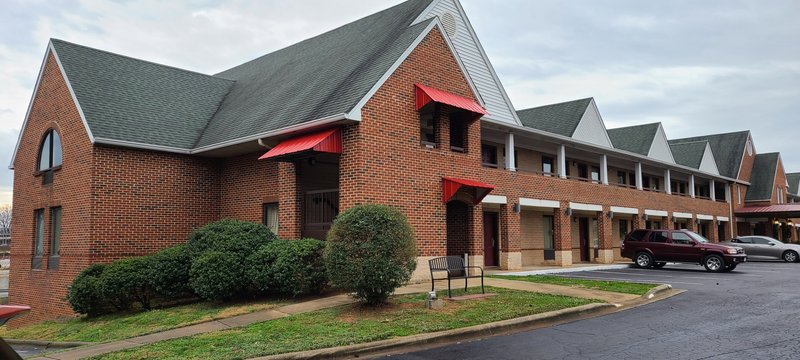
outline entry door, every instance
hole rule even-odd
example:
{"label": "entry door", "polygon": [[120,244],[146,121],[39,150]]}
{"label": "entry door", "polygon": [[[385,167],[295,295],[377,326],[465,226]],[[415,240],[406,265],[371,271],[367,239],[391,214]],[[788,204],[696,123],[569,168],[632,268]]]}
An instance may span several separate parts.
{"label": "entry door", "polygon": [[498,266],[499,235],[498,226],[498,213],[488,212],[483,212],[484,250],[484,266]]}
{"label": "entry door", "polygon": [[580,253],[580,261],[585,262],[590,261],[589,253],[590,249],[589,238],[589,225],[588,218],[583,218],[579,218],[579,231]]}

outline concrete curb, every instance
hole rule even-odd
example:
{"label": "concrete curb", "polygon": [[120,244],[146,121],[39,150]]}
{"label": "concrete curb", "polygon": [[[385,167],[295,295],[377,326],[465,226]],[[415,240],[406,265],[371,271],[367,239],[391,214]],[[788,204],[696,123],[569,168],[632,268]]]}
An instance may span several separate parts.
{"label": "concrete curb", "polygon": [[3,339],[10,345],[24,345],[46,347],[69,348],[88,345],[94,345],[98,343],[90,342],[61,342],[41,340],[12,339]]}
{"label": "concrete curb", "polygon": [[283,360],[332,358],[350,356],[357,356],[361,354],[390,350],[411,345],[420,345],[450,340],[462,339],[467,336],[493,335],[515,329],[529,327],[537,324],[597,313],[618,307],[618,305],[606,303],[594,303],[581,306],[506,320],[463,328],[432,333],[421,334],[398,338],[338,347],[283,354],[254,358],[254,360]]}
{"label": "concrete curb", "polygon": [[601,270],[608,270],[625,269],[630,268],[630,264],[613,264],[611,265],[606,265],[563,268],[549,269],[539,270],[523,271],[502,273],[492,274],[495,275],[523,276],[532,275],[537,275],[556,274],[588,271]]}
{"label": "concrete curb", "polygon": [[671,291],[673,287],[669,284],[663,284],[653,288],[643,295],[642,296],[643,299],[647,299],[648,300],[653,298],[656,296],[660,295],[665,292]]}

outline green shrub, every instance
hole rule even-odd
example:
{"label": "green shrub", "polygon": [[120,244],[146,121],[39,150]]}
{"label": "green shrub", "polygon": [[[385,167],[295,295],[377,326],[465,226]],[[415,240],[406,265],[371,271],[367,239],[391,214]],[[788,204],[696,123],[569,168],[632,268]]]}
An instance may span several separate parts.
{"label": "green shrub", "polygon": [[327,246],[325,252],[325,259],[329,277],[332,285],[346,291],[353,292],[355,297],[371,305],[384,303],[395,289],[407,283],[416,265],[416,252],[413,232],[405,216],[397,209],[382,205],[360,205],[339,214],[327,236]]}
{"label": "green shrub", "polygon": [[248,257],[247,273],[250,281],[257,289],[263,292],[271,292],[295,296],[318,293],[323,289],[327,282],[326,270],[323,256],[326,243],[315,239],[302,239],[300,240],[278,240],[269,243]]}
{"label": "green shrub", "polygon": [[191,259],[187,253],[185,245],[179,245],[164,249],[157,253],[152,255],[152,272],[151,283],[154,293],[161,297],[168,298],[180,297],[190,294],[192,290],[189,284],[191,263]]}
{"label": "green shrub", "polygon": [[192,259],[196,259],[206,252],[211,251],[229,252],[237,254],[242,261],[250,254],[257,249],[269,242],[277,238],[265,225],[261,224],[230,219],[224,219],[206,225],[194,231],[189,237],[186,247],[187,252]]}
{"label": "green shrub", "polygon": [[101,282],[100,278],[107,265],[100,264],[93,264],[83,270],[73,281],[68,289],[67,300],[72,308],[76,313],[85,314],[92,316],[100,315],[107,305],[101,292]]}
{"label": "green shrub", "polygon": [[150,302],[153,294],[151,280],[153,277],[153,258],[150,256],[141,256],[115,261],[107,265],[101,276],[101,294],[115,307],[119,310],[129,309],[133,302],[138,302],[144,310],[151,310]]}
{"label": "green shrub", "polygon": [[236,254],[231,252],[208,251],[193,260],[190,270],[190,284],[195,293],[201,297],[208,300],[220,301],[233,298],[241,294],[245,288],[247,281],[245,276],[242,262]]}

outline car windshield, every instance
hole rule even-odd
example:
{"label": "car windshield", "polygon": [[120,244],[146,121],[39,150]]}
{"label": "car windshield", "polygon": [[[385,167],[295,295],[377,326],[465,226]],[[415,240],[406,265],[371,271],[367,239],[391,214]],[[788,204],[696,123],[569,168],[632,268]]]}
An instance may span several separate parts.
{"label": "car windshield", "polygon": [[691,231],[687,231],[688,234],[695,240],[700,243],[709,243],[710,241],[702,236],[698,234]]}

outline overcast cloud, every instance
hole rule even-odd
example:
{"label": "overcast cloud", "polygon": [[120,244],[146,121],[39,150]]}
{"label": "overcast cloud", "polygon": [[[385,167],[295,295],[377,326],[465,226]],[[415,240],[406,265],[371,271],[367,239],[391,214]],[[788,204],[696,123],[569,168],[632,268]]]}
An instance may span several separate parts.
{"label": "overcast cloud", "polygon": [[[462,0],[465,9],[514,105],[519,109],[592,96],[596,98],[601,114],[609,128],[659,121],[664,123],[668,138],[752,129],[756,148],[760,153],[780,151],[788,172],[800,171],[800,144],[795,140],[800,109],[800,21],[800,2],[794,0],[754,1],[719,0],[713,1],[532,1],[528,0],[502,1]],[[52,37],[152,61],[206,73],[217,72],[396,4],[398,0],[282,1],[122,1],[86,0],[74,2],[39,0],[0,0],[0,203],[10,202],[13,172],[6,170],[31,96],[48,38]]]}

